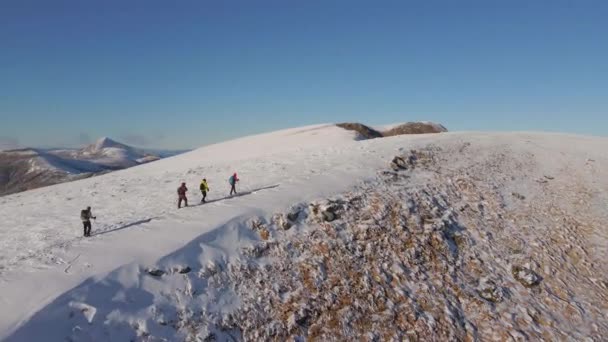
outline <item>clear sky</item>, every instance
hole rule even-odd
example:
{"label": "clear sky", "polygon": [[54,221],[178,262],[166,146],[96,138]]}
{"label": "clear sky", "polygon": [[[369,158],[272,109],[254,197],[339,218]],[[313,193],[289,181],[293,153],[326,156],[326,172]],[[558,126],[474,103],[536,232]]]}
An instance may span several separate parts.
{"label": "clear sky", "polygon": [[442,123],[450,130],[545,130],[608,136],[608,1],[569,0],[389,1],[276,0],[208,1],[64,0],[0,0],[0,144],[19,144],[23,146],[76,146],[105,135],[134,145],[167,148],[191,148],[241,135],[317,123],[351,121],[378,124],[428,119]]}

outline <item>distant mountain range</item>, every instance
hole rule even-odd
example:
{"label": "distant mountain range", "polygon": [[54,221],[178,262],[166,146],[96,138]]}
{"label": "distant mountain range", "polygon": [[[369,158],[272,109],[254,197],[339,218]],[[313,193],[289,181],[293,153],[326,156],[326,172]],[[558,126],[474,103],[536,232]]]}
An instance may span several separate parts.
{"label": "distant mountain range", "polygon": [[[50,185],[67,182],[127,168],[150,162],[182,153],[187,151],[175,151],[144,149],[138,149],[104,137],[92,144],[80,149],[55,148],[51,149],[28,148],[0,151],[0,196],[6,195]],[[445,127],[439,124],[428,122],[411,122],[407,123],[374,128],[360,123],[341,123],[336,126],[356,132],[356,140],[372,139],[405,134],[439,133],[448,131]]]}
{"label": "distant mountain range", "polygon": [[92,144],[81,149],[44,149],[28,148],[4,151],[0,151],[0,196],[32,189],[44,186],[66,182],[89,177],[103,173],[124,169],[181,153],[182,151],[170,151],[137,149],[105,137]]}

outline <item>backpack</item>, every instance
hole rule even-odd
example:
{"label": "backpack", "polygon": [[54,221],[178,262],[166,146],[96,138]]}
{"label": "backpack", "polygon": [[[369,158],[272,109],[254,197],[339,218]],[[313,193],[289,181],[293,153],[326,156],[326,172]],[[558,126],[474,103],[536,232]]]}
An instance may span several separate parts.
{"label": "backpack", "polygon": [[230,176],[229,180],[229,184],[232,185],[236,184],[235,183],[235,181],[234,176]]}
{"label": "backpack", "polygon": [[81,210],[81,215],[80,213],[81,220],[88,220],[89,218],[89,212],[85,209],[86,210]]}

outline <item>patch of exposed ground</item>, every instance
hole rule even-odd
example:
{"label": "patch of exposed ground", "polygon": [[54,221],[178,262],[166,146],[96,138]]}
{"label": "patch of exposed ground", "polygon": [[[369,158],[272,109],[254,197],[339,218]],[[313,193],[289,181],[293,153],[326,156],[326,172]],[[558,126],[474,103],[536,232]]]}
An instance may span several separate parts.
{"label": "patch of exposed ground", "polygon": [[443,126],[439,124],[428,122],[409,122],[391,128],[385,131],[380,131],[360,123],[340,123],[335,125],[344,129],[356,132],[358,139],[362,140],[401,135],[414,134],[419,134],[438,133],[447,132],[447,129]]}
{"label": "patch of exposed ground", "polygon": [[363,140],[366,139],[371,139],[383,137],[382,133],[368,126],[358,123],[341,123],[335,125],[342,128],[347,130],[354,131],[358,133],[358,138]]}

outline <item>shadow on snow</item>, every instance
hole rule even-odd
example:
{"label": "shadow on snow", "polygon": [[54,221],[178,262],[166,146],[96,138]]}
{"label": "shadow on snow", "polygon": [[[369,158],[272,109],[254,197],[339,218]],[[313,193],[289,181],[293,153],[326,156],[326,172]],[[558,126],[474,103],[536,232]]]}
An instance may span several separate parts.
{"label": "shadow on snow", "polygon": [[91,234],[91,237],[97,236],[122,230],[135,226],[150,222],[154,219],[158,219],[156,217],[152,218],[144,219],[129,223],[125,225],[121,226],[108,230],[100,231],[96,233]]}
{"label": "shadow on snow", "polygon": [[211,200],[208,200],[204,203],[200,202],[196,204],[189,205],[189,207],[194,207],[221,201],[229,199],[234,198],[245,196],[255,193],[255,192],[270,189],[276,188],[281,184],[277,184],[273,185],[250,190],[249,191],[241,192],[236,193],[238,194],[233,195],[229,195],[225,197],[220,198]]}

